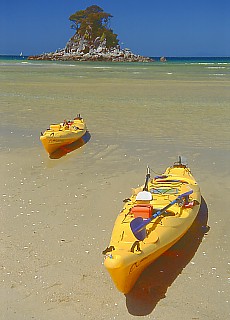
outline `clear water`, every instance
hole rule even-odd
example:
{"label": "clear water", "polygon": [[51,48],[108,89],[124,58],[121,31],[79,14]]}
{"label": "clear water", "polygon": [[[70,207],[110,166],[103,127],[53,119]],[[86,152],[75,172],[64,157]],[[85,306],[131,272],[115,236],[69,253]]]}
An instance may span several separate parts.
{"label": "clear water", "polygon": [[230,117],[230,58],[168,58],[167,63],[160,63],[158,59],[152,63],[111,63],[30,61],[23,57],[8,57],[4,56],[0,58],[1,110],[1,151],[9,148],[23,148],[27,150],[33,147],[39,152],[43,152],[39,139],[40,132],[46,129],[50,123],[60,122],[64,119],[73,117],[79,112],[86,120],[91,137],[91,146],[97,150],[106,148],[111,145],[118,149],[117,160],[120,156],[119,152],[138,158],[147,157],[146,161],[151,161],[153,152],[159,158],[157,151],[173,154],[188,153],[188,157],[193,157],[189,151],[194,150],[208,150],[212,149],[229,156],[230,147],[229,143],[230,139],[229,121]]}

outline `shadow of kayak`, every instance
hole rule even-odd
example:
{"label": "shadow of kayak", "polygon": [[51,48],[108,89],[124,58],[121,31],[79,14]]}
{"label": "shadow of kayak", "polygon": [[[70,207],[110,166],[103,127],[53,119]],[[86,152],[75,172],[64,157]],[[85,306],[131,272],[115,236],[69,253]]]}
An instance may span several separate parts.
{"label": "shadow of kayak", "polygon": [[49,156],[50,159],[59,159],[69,153],[74,151],[74,150],[78,149],[88,142],[90,140],[91,136],[89,132],[87,131],[81,138],[74,142],[70,144],[63,146],[56,150],[51,154]]}
{"label": "shadow of kayak", "polygon": [[141,275],[132,290],[126,296],[126,305],[130,314],[137,316],[142,316],[150,314],[154,309],[160,300],[166,297],[167,290],[186,266],[191,260],[195,254],[205,234],[209,231],[209,227],[207,226],[208,216],[208,209],[203,197],[198,215],[190,228],[184,236],[172,247],[168,250],[147,268]]}

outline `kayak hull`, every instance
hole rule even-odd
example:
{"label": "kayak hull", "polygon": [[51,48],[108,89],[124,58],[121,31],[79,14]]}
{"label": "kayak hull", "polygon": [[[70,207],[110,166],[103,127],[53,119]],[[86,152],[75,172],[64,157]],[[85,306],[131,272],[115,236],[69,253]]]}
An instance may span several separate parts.
{"label": "kayak hull", "polygon": [[40,137],[40,140],[43,146],[48,153],[51,154],[60,148],[70,144],[76,141],[82,137],[86,132],[86,126],[84,121],[81,117],[81,119],[77,119],[69,122],[65,124],[65,123],[50,125],[50,128],[45,131]]}
{"label": "kayak hull", "polygon": [[[180,239],[188,230],[197,216],[199,210],[201,199],[200,189],[192,175],[189,168],[183,166],[179,167],[173,167],[167,168],[161,178],[157,178],[150,180],[147,187],[149,195],[151,193],[152,199],[142,201],[140,210],[140,203],[137,196],[141,188],[134,189],[134,193],[125,204],[121,212],[116,219],[113,230],[109,247],[104,251],[105,255],[104,264],[118,290],[126,294],[131,290],[141,274],[146,268]],[[165,213],[152,220],[146,227],[146,235],[145,239],[141,241],[136,238],[131,230],[130,225],[131,221],[138,216],[144,216],[143,222],[146,218],[146,209],[143,210],[147,204],[153,207],[153,212],[162,209],[177,197],[190,189],[193,191],[186,203],[176,203],[169,208]]]}

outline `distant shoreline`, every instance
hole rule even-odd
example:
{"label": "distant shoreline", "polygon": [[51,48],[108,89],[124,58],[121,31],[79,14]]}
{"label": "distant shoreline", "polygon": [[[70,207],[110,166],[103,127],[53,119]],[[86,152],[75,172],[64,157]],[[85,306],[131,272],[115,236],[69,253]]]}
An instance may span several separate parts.
{"label": "distant shoreline", "polygon": [[[211,63],[230,63],[230,57],[194,57],[178,57],[180,56],[174,57],[166,56],[167,61],[165,62],[168,63],[206,63],[204,62]],[[4,54],[0,55],[0,60],[18,60],[22,61],[28,60],[29,55],[20,56],[19,54],[17,55]],[[160,62],[160,56],[150,56],[153,62]],[[61,60],[64,62],[66,61]]]}

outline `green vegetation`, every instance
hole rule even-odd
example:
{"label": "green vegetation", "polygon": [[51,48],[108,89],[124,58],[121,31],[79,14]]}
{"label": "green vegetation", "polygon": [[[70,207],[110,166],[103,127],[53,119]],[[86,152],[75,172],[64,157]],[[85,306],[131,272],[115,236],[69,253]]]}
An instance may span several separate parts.
{"label": "green vegetation", "polygon": [[120,42],[117,38],[117,34],[113,33],[113,30],[109,26],[110,19],[112,18],[112,15],[103,11],[103,9],[96,5],[91,5],[93,6],[88,7],[84,10],[77,11],[68,18],[74,24],[70,27],[75,29],[77,34],[86,39],[93,45],[96,39],[102,41],[106,38],[106,48],[115,47]]}

